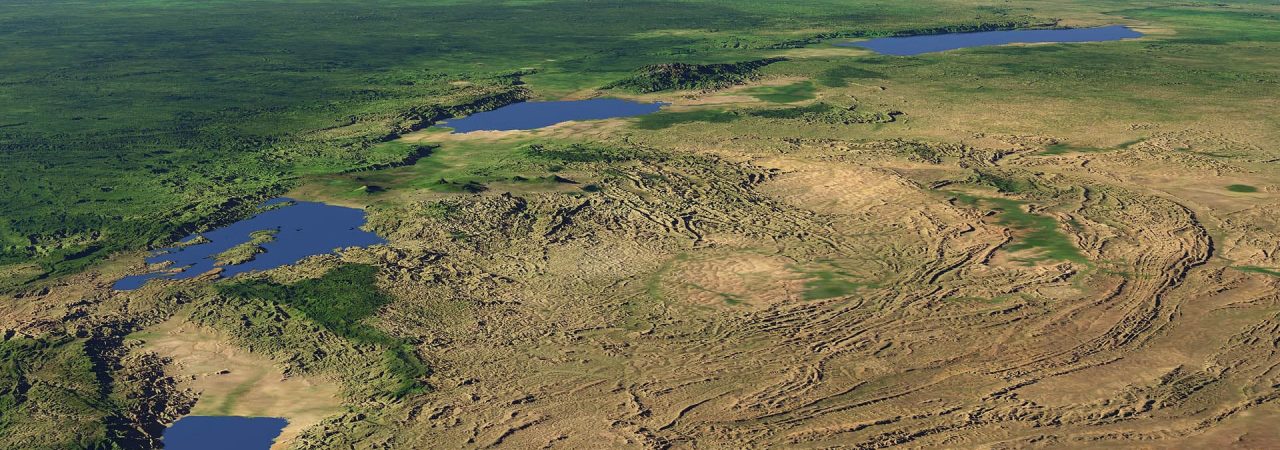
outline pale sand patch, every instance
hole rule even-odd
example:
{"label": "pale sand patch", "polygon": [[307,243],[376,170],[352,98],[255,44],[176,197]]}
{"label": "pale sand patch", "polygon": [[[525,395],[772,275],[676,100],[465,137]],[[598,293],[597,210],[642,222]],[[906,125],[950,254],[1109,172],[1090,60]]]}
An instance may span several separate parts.
{"label": "pale sand patch", "polygon": [[285,376],[279,366],[269,359],[233,345],[223,333],[186,322],[184,318],[178,317],[133,335],[144,342],[143,348],[173,360],[171,369],[184,386],[198,392],[198,400],[190,415],[225,415],[259,417],[281,417],[288,420],[288,424],[271,448],[282,449],[303,430],[342,410],[338,386],[316,377]]}
{"label": "pale sand patch", "polygon": [[873,51],[861,47],[843,46],[836,46],[835,43],[853,42],[867,39],[854,39],[835,40],[828,44],[816,44],[813,46],[788,50],[777,55],[792,59],[815,58],[842,57],[860,57],[876,55]]}
{"label": "pale sand patch", "polygon": [[680,264],[667,279],[676,282],[669,282],[667,288],[677,296],[697,305],[732,308],[761,309],[780,302],[799,301],[804,294],[806,277],[792,270],[793,261],[786,257],[765,255],[747,252],[737,252],[718,257],[688,261]]}
{"label": "pale sand patch", "polygon": [[831,164],[806,164],[783,161],[771,161],[772,165],[784,167],[788,172],[762,185],[760,191],[793,205],[826,214],[864,214],[875,209],[886,206],[917,205],[924,200],[919,189],[908,181],[887,171],[859,166]]}
{"label": "pale sand patch", "polygon": [[626,125],[629,118],[615,118],[584,121],[568,121],[540,128],[527,130],[507,130],[499,131],[487,130],[462,133],[447,133],[437,129],[430,129],[406,134],[398,140],[402,142],[424,143],[473,142],[496,142],[504,140],[525,140],[537,138],[603,138],[615,134],[614,132]]}

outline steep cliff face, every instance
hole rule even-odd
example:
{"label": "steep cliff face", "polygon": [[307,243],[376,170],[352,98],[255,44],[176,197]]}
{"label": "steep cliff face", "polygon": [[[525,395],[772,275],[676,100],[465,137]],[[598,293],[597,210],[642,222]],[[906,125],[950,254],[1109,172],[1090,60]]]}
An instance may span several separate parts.
{"label": "steep cliff face", "polygon": [[766,58],[755,60],[725,64],[701,64],[671,63],[657,64],[641,67],[634,76],[608,84],[604,89],[618,89],[642,93],[656,92],[670,90],[709,89],[717,89],[739,84],[758,77],[759,69],[768,65],[787,60],[783,58]]}

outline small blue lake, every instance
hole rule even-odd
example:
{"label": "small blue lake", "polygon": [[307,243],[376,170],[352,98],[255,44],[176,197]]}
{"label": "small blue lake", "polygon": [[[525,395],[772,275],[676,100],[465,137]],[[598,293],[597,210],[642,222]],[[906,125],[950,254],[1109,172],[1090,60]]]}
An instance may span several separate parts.
{"label": "small blue lake", "polygon": [[[227,277],[250,271],[260,271],[295,263],[306,257],[330,253],[340,248],[369,246],[386,242],[374,233],[359,229],[367,222],[363,210],[312,202],[295,202],[287,198],[277,198],[262,204],[263,211],[252,217],[215,230],[186,237],[178,246],[160,250],[147,259],[148,264],[170,263],[163,271],[125,277],[112,286],[119,290],[132,290],[140,287],[153,278],[184,279],[192,278],[219,267],[223,269],[220,276]],[[263,251],[251,260],[232,265],[218,265],[216,259],[218,255],[242,243],[251,242],[251,233],[265,230],[275,231],[274,238],[259,245]],[[205,241],[183,245],[201,237]]]}
{"label": "small blue lake", "polygon": [[287,420],[280,418],[222,416],[187,416],[180,419],[164,431],[162,439],[165,450],[268,450],[287,424]]}
{"label": "small blue lake", "polygon": [[850,42],[835,44],[839,46],[862,47],[883,54],[905,56],[973,47],[1001,45],[1015,43],[1059,43],[1112,41],[1139,37],[1143,34],[1126,27],[1119,25],[1090,28],[1036,30],[1008,30],[983,32],[961,33],[878,38],[864,41]]}
{"label": "small blue lake", "polygon": [[527,102],[512,104],[490,111],[478,113],[463,118],[448,120],[438,126],[452,128],[454,133],[465,133],[475,131],[496,131],[536,129],[568,121],[583,120],[593,120],[644,115],[656,112],[665,104],[660,102],[646,103],[610,98],[569,101]]}

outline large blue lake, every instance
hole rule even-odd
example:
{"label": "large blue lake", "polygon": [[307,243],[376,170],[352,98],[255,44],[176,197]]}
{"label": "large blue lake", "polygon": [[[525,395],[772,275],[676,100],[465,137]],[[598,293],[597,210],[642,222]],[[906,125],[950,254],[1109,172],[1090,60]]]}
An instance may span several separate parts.
{"label": "large blue lake", "polygon": [[850,46],[866,48],[882,54],[903,56],[973,47],[1000,45],[1014,43],[1057,43],[1111,41],[1139,37],[1143,34],[1124,26],[1108,26],[1104,27],[1040,30],[1012,30],[980,32],[878,38],[870,40],[835,44],[839,46]]}
{"label": "large blue lake", "polygon": [[180,419],[163,432],[162,441],[166,450],[268,450],[288,422],[281,418],[218,416],[187,416]]}
{"label": "large blue lake", "polygon": [[[156,278],[182,279],[193,278],[218,267],[222,268],[221,276],[227,277],[248,271],[265,270],[295,263],[306,257],[329,253],[341,248],[367,246],[386,242],[376,234],[359,229],[366,221],[363,210],[312,202],[298,202],[285,198],[277,198],[262,204],[263,211],[252,217],[215,230],[184,238],[182,242],[189,242],[202,236],[206,242],[178,246],[161,250],[147,259],[147,264],[170,263],[163,271],[125,277],[112,286],[119,290],[131,290],[142,286],[146,281]],[[215,257],[231,248],[251,240],[251,233],[263,230],[275,230],[274,239],[259,245],[264,250],[251,260],[239,264],[218,266]]]}
{"label": "large blue lake", "polygon": [[478,113],[463,118],[448,120],[438,126],[452,128],[454,133],[464,133],[474,131],[495,131],[536,129],[568,121],[583,120],[593,120],[644,115],[656,112],[664,105],[660,102],[645,103],[619,99],[605,98],[571,101],[527,102],[513,104],[490,111]]}

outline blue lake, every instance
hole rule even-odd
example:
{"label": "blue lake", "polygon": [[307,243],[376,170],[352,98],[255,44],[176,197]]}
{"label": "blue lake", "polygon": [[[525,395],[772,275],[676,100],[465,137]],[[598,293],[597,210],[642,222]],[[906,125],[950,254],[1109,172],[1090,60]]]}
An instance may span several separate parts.
{"label": "blue lake", "polygon": [[[369,246],[386,242],[374,233],[359,229],[367,222],[363,210],[312,202],[296,202],[286,198],[277,198],[262,204],[263,211],[252,217],[215,230],[184,238],[182,242],[191,242],[201,236],[208,241],[160,250],[147,259],[147,264],[170,263],[163,271],[125,277],[112,286],[119,290],[133,290],[155,278],[184,279],[193,278],[218,267],[222,268],[221,276],[227,277],[246,272],[265,270],[295,263],[306,257],[330,253],[340,248]],[[218,255],[237,245],[251,241],[251,233],[262,230],[275,230],[274,239],[259,246],[265,251],[258,254],[251,260],[240,264],[219,266],[215,260]]]}
{"label": "blue lake", "polygon": [[219,416],[187,416],[180,419],[163,432],[162,441],[166,450],[268,450],[287,423],[286,419],[278,418]]}
{"label": "blue lake", "polygon": [[1143,34],[1124,26],[1106,26],[1106,27],[1041,30],[1012,30],[980,32],[878,38],[863,41],[840,43],[835,45],[866,48],[882,54],[903,56],[973,47],[1000,45],[1014,43],[1057,43],[1111,41],[1139,37]]}
{"label": "blue lake", "polygon": [[644,103],[619,99],[599,98],[595,99],[571,101],[526,102],[509,105],[490,111],[478,113],[463,118],[449,120],[438,125],[445,127],[452,128],[454,133],[464,133],[474,131],[495,131],[536,129],[567,121],[584,120],[593,120],[644,115],[656,112],[665,104],[660,102]]}

